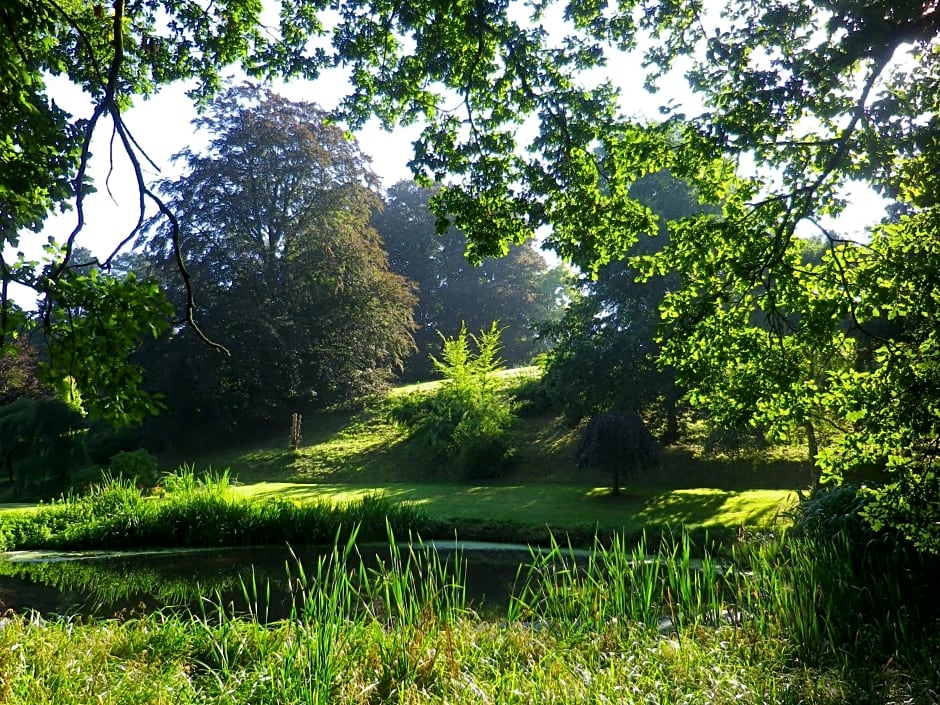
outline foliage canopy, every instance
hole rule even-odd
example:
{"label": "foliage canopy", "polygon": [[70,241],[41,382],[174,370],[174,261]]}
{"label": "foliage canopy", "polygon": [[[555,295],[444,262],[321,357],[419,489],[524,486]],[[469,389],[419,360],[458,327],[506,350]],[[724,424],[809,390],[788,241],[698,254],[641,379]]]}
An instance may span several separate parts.
{"label": "foliage canopy", "polygon": [[509,247],[505,256],[487,258],[474,267],[464,257],[468,242],[466,235],[451,227],[441,234],[436,231],[435,218],[428,205],[440,188],[420,188],[415,182],[399,182],[386,192],[383,210],[373,220],[388,253],[391,269],[415,282],[417,301],[415,316],[418,327],[414,335],[418,351],[407,361],[405,378],[426,379],[434,372],[430,356],[440,349],[441,337],[456,336],[463,327],[473,330],[485,330],[494,320],[499,322],[502,356],[510,366],[527,364],[545,345],[538,333],[541,324],[559,314],[559,294],[565,287],[565,268],[551,268],[529,242]]}
{"label": "foliage canopy", "polygon": [[[251,76],[315,76],[328,65],[348,69],[352,88],[340,111],[353,128],[375,114],[387,124],[423,122],[411,167],[422,180],[450,180],[435,200],[442,228],[451,222],[468,234],[471,259],[502,254],[546,225],[556,251],[592,272],[625,253],[637,234],[656,228],[652,212],[628,194],[632,182],[667,167],[722,211],[675,224],[668,249],[645,264],[649,272],[676,271],[682,285],[665,300],[662,355],[702,404],[750,412],[778,425],[822,418],[838,427],[839,441],[818,458],[824,471],[838,474],[857,457],[882,463],[898,473],[870,516],[900,525],[923,546],[940,550],[938,365],[938,112],[940,10],[934,2],[769,0],[761,3],[680,3],[652,1],[542,3],[294,0],[273,4],[277,27],[270,30],[258,0],[224,0],[205,6],[168,0],[113,0],[107,7],[82,0],[12,0],[2,9],[0,187],[2,245],[0,323],[5,343],[28,317],[9,300],[9,284],[20,281],[44,295],[43,318],[50,326],[82,222],[89,137],[110,118],[117,145],[140,163],[141,153],[120,117],[132,100],[174,80],[194,79],[193,96],[205,101],[218,91],[220,70],[236,62]],[[662,123],[647,123],[624,116],[616,86],[596,77],[612,55],[642,46],[649,86],[671,72],[683,70],[702,107],[667,106]],[[822,220],[843,210],[842,186],[862,180],[896,203],[893,221],[875,230],[866,242],[852,243]],[[70,202],[76,209],[76,228],[50,265],[10,256],[23,232],[37,229],[50,211]],[[48,98],[45,75],[64,75],[94,98],[97,106],[89,119],[68,115]],[[804,267],[799,231],[813,227],[827,245],[820,263]],[[726,385],[719,395],[698,386],[702,364]],[[734,164],[746,154],[762,178],[738,176]],[[849,341],[864,337],[869,345],[864,365],[854,360]],[[159,201],[137,169],[142,203]],[[191,294],[180,318],[196,329]],[[108,388],[109,380],[94,380],[87,386]],[[115,328],[90,331],[107,338]],[[96,371],[100,353],[86,361]],[[560,13],[565,24],[549,32]]]}
{"label": "foliage canopy", "polygon": [[[154,218],[146,244],[154,273],[167,287],[178,310],[186,310],[187,290],[175,279],[177,246],[185,259],[206,316],[205,330],[231,347],[232,357],[221,358],[182,328],[143,354],[152,377],[168,395],[170,424],[185,429],[229,430],[269,419],[278,412],[372,393],[381,388],[414,346],[410,337],[414,300],[409,282],[389,270],[387,255],[369,221],[378,199],[367,157],[314,105],[286,100],[267,90],[246,86],[225,90],[197,123],[213,135],[206,153],[183,152],[180,157],[188,167],[183,177],[159,184],[176,219],[173,225]],[[166,227],[179,228],[173,235],[159,232]]]}

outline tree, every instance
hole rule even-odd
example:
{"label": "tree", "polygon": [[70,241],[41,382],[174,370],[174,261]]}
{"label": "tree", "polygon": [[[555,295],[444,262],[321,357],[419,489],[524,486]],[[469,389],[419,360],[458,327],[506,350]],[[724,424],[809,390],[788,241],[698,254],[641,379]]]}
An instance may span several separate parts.
{"label": "tree", "polygon": [[18,498],[45,498],[60,492],[65,488],[71,473],[87,465],[88,460],[85,446],[86,424],[81,414],[60,400],[53,398],[33,399],[23,397],[0,408],[0,470],[5,470],[8,477],[13,483],[13,494]]}
{"label": "tree", "polygon": [[[717,411],[741,408],[778,427],[806,425],[812,450],[814,418],[825,418],[837,426],[831,445],[820,449],[817,461],[822,472],[837,477],[862,464],[876,464],[893,471],[893,480],[874,493],[876,501],[867,511],[874,524],[893,523],[922,548],[940,550],[940,484],[937,479],[940,427],[936,386],[938,313],[933,295],[937,277],[936,100],[938,9],[927,3],[773,3],[727,6],[720,31],[707,36],[691,12],[679,26],[659,24],[660,36],[678,38],[673,28],[682,27],[681,41],[660,43],[653,61],[664,70],[697,45],[705,51],[689,76],[706,101],[706,110],[691,122],[703,153],[733,155],[748,151],[760,166],[774,170],[773,186],[730,179],[721,216],[689,221],[673,230],[670,248],[658,264],[677,268],[685,286],[666,299],[664,357],[681,369],[682,377],[712,381],[716,377],[701,372],[721,368],[723,380],[733,368],[740,384],[714,395],[705,383],[692,387],[700,402]],[[823,224],[823,217],[841,212],[840,187],[852,179],[863,180],[898,204],[896,210],[904,215],[875,229],[867,242],[853,242]],[[817,263],[806,262],[798,228],[808,226],[825,240],[825,253]],[[867,343],[867,362],[857,356],[858,341]],[[672,12],[662,7],[658,21]]]}
{"label": "tree", "polygon": [[505,257],[485,259],[474,267],[466,259],[467,237],[451,226],[439,234],[428,204],[439,189],[420,187],[413,182],[401,182],[388,189],[383,210],[375,216],[374,223],[389,253],[391,269],[416,283],[418,302],[414,314],[419,327],[415,334],[417,351],[410,359],[404,376],[413,379],[424,379],[434,372],[429,359],[441,348],[441,336],[453,336],[464,326],[472,330],[482,330],[497,320],[501,331],[502,355],[509,365],[526,364],[544,344],[537,332],[540,324],[556,316],[558,295],[565,285],[561,268],[549,269],[545,259],[528,244],[510,246]]}
{"label": "tree", "polygon": [[679,434],[677,410],[680,393],[675,385],[674,370],[658,365],[659,347],[656,340],[660,322],[659,308],[667,291],[680,285],[674,273],[637,282],[640,273],[631,263],[631,258],[660,251],[668,242],[668,223],[702,211],[696,195],[686,183],[665,172],[658,172],[636,182],[630,189],[630,196],[653,210],[659,219],[657,229],[644,234],[622,259],[599,267],[596,276],[582,275],[576,294],[560,320],[545,328],[553,344],[547,356],[542,385],[551,399],[571,417],[580,418],[601,411],[615,409],[652,412],[665,421],[663,442],[675,441]]}
{"label": "tree", "polygon": [[[48,373],[58,383],[69,373],[60,371],[58,361],[80,360],[85,372],[77,382],[88,400],[96,390],[107,390],[111,399],[93,409],[119,424],[130,421],[153,403],[135,382],[136,373],[127,360],[137,343],[132,338],[159,325],[164,310],[157,300],[145,301],[153,291],[147,281],[116,286],[106,275],[70,282],[78,240],[84,228],[84,197],[93,190],[88,174],[92,136],[110,122],[114,151],[122,151],[131,162],[141,194],[139,227],[125,237],[122,246],[130,242],[143,222],[146,202],[163,205],[146,180],[141,165],[147,158],[122,119],[135,96],[147,96],[172,81],[196,79],[191,95],[204,102],[220,88],[220,71],[237,60],[251,76],[314,75],[326,57],[305,49],[308,35],[322,29],[308,7],[285,2],[277,37],[260,26],[261,5],[253,0],[224,0],[207,8],[155,0],[113,0],[109,5],[81,0],[11,0],[0,9],[0,114],[0,347],[5,347],[22,328],[41,323],[45,330],[45,344],[54,362]],[[19,248],[21,238],[39,230],[50,211],[75,209],[75,225],[65,242],[48,244],[45,261],[29,260]],[[54,325],[70,316],[68,309],[122,308],[125,303],[136,313],[150,317],[146,326],[89,325],[77,330]],[[89,117],[70,115],[48,96],[48,77],[61,76],[84,91],[94,104]],[[31,288],[42,298],[36,314],[18,308],[11,299],[13,283]],[[195,328],[191,296],[183,318]],[[100,262],[106,273],[116,252]],[[83,335],[95,340],[81,343]]]}
{"label": "tree", "polygon": [[[526,18],[503,2],[336,2],[328,8],[313,0],[280,3],[279,31],[266,32],[255,0],[226,0],[207,7],[157,0],[114,0],[109,8],[80,1],[18,0],[5,5],[0,30],[9,38],[0,56],[4,132],[2,182],[5,245],[40,224],[47,211],[72,199],[79,206],[86,190],[87,137],[109,115],[123,150],[140,155],[119,117],[130,99],[174,79],[198,78],[195,93],[205,99],[218,89],[220,68],[238,60],[251,75],[315,74],[327,64],[347,68],[353,85],[340,113],[352,128],[376,115],[388,125],[423,120],[412,166],[420,181],[448,183],[433,201],[442,231],[450,223],[467,234],[470,259],[503,255],[544,227],[558,253],[591,272],[626,253],[638,234],[655,229],[655,216],[628,194],[632,182],[664,168],[692,183],[703,200],[721,206],[721,214],[697,217],[674,227],[664,256],[647,263],[650,272],[676,269],[683,288],[665,302],[669,331],[661,353],[666,362],[777,350],[793,344],[825,361],[842,346],[842,320],[869,331],[884,317],[903,319],[902,336],[886,338],[872,354],[876,369],[822,371],[827,384],[821,394],[851,439],[868,439],[903,481],[935,483],[940,422],[922,375],[937,367],[937,324],[931,296],[910,299],[908,286],[934,283],[906,258],[912,252],[933,265],[938,193],[937,129],[940,11],[933,2],[769,0],[761,3],[669,3],[650,0],[564,3],[561,31],[544,29],[555,3],[535,3]],[[683,70],[704,107],[691,116],[668,106],[661,125],[624,117],[614,85],[596,78],[613,52],[635,49],[643,39],[650,85],[674,69]],[[907,215],[873,233],[870,244],[850,245],[820,220],[841,210],[840,186],[857,178],[899,203]],[[7,283],[20,280],[48,295],[69,267],[73,236],[57,264],[44,266],[4,259],[0,320],[5,342],[25,317],[8,305]],[[93,96],[97,109],[86,123],[62,113],[44,94],[43,72],[64,73]],[[760,401],[782,418],[820,393],[812,384],[763,387]],[[920,543],[940,551],[940,500],[934,488],[924,493],[923,532],[908,530]],[[821,267],[802,268],[798,228],[821,226],[829,247]],[[888,406],[890,420],[866,407],[895,393],[918,403]],[[765,321],[797,321],[796,329],[754,330],[752,316]],[[746,154],[762,178],[741,178],[734,166]],[[847,455],[822,454],[821,463],[837,474]],[[193,295],[181,316],[196,331]],[[141,178],[142,200],[155,199]],[[694,369],[679,370],[694,385]]]}
{"label": "tree", "polygon": [[659,465],[659,452],[655,441],[640,415],[632,412],[610,411],[593,416],[583,431],[576,453],[577,463],[582,466],[597,468],[611,475],[611,495],[620,496],[622,479],[636,479],[642,471],[652,469]]}
{"label": "tree", "polygon": [[[189,169],[181,178],[159,184],[179,224],[178,243],[207,316],[206,331],[233,351],[230,359],[222,360],[183,329],[175,332],[154,356],[152,370],[162,381],[173,414],[198,427],[217,423],[229,429],[267,420],[288,406],[342,400],[379,390],[413,347],[411,339],[413,297],[407,280],[389,271],[387,256],[369,219],[378,202],[368,161],[356,145],[313,104],[290,102],[265,89],[246,86],[226,90],[196,122],[213,135],[206,154],[184,151],[180,156]],[[147,248],[178,309],[185,309],[187,293],[172,277],[176,254],[157,218],[148,232]]]}

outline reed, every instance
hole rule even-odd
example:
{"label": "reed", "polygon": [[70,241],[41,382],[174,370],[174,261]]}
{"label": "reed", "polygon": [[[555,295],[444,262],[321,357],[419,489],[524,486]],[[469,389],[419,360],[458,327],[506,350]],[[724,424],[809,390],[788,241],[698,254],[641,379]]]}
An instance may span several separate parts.
{"label": "reed", "polygon": [[[361,534],[355,529],[335,534],[332,550],[307,566],[294,557],[284,567],[290,579],[291,611],[286,619],[268,622],[269,587],[250,576],[244,583],[245,600],[255,606],[241,617],[216,599],[193,615],[159,613],[132,620],[79,621],[10,617],[0,631],[0,699],[13,705],[46,701],[64,705],[99,701],[188,705],[316,703],[389,703],[673,702],[813,704],[908,702],[936,703],[935,679],[940,659],[936,620],[889,633],[910,643],[890,660],[866,641],[866,635],[880,633],[900,609],[927,619],[905,590],[859,586],[855,569],[859,558],[838,544],[824,547],[786,536],[738,547],[725,562],[714,559],[682,533],[657,545],[598,542],[585,553],[555,541],[546,551],[533,550],[505,619],[488,621],[466,608],[461,560],[445,560],[418,539],[399,544],[393,526],[384,527],[392,557],[375,568],[363,568]],[[848,625],[831,624],[861,600],[889,599],[883,613],[872,603],[861,621]]]}
{"label": "reed", "polygon": [[668,629],[678,634],[703,624],[716,625],[727,611],[728,584],[716,561],[706,552],[703,558],[693,558],[697,550],[688,534],[684,532],[678,540],[662,540],[651,553],[645,536],[631,548],[618,536],[609,545],[596,540],[590,552],[581,553],[553,542],[548,550],[533,551],[531,565],[521,568],[517,582],[522,586],[510,602],[508,616],[511,621],[538,621],[569,632],[594,632],[618,621],[626,621],[656,630]]}

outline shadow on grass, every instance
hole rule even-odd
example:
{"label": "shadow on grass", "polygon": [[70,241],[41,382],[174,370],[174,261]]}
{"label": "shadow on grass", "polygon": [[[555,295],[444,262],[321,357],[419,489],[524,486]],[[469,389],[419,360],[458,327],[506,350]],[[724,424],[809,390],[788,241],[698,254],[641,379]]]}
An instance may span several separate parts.
{"label": "shadow on grass", "polygon": [[[679,490],[651,494],[636,492],[612,497],[607,488],[589,488],[573,485],[524,485],[472,486],[450,483],[395,483],[384,485],[351,485],[343,483],[302,484],[272,483],[251,489],[254,497],[278,497],[301,501],[347,502],[371,493],[398,502],[414,503],[445,535],[459,527],[462,539],[467,525],[478,527],[474,532],[477,537],[486,529],[488,538],[495,540],[500,527],[515,526],[546,535],[548,529],[564,533],[570,530],[589,535],[593,530],[615,530],[636,534],[648,528],[662,529],[689,526],[710,526],[736,529],[742,525],[757,529],[768,528],[778,516],[788,493],[776,490],[738,492],[713,490]],[[506,531],[512,536],[518,535],[517,531]]]}
{"label": "shadow on grass", "polygon": [[266,482],[330,483],[361,483],[365,481],[384,484],[402,480],[429,479],[425,476],[432,464],[397,425],[388,422],[382,415],[366,411],[353,414],[348,413],[316,414],[305,422],[301,447],[295,451],[276,441],[267,445],[236,448],[201,455],[194,461],[197,467],[228,468],[234,478],[243,484]]}
{"label": "shadow on grass", "polygon": [[638,480],[637,485],[644,488],[660,488],[683,489],[706,488],[731,491],[759,490],[763,489],[792,490],[808,487],[811,481],[811,474],[804,463],[793,460],[756,460],[696,457],[689,448],[671,447],[663,452],[661,469]]}
{"label": "shadow on grass", "polygon": [[701,525],[709,522],[718,516],[732,493],[727,491],[711,490],[702,490],[693,492],[673,492],[656,495],[645,501],[635,518],[640,522],[646,524],[666,525],[676,527],[691,525]]}

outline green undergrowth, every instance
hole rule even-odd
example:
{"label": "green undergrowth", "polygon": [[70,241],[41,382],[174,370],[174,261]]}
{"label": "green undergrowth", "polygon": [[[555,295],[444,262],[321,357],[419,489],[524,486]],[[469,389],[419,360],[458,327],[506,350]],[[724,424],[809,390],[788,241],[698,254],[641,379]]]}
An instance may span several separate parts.
{"label": "green undergrowth", "polygon": [[0,632],[0,699],[7,703],[173,703],[177,704],[398,703],[797,703],[813,705],[938,702],[935,677],[940,665],[936,605],[921,592],[922,566],[904,564],[911,579],[900,591],[883,587],[893,581],[882,553],[859,555],[847,541],[821,544],[791,535],[744,543],[720,558],[696,550],[687,534],[658,545],[596,544],[590,552],[576,552],[556,542],[549,550],[533,553],[529,567],[521,567],[516,593],[503,617],[483,619],[467,606],[460,561],[445,561],[419,544],[400,545],[390,531],[391,558],[378,568],[353,568],[357,535],[353,531],[313,565],[289,562],[291,610],[287,620],[266,621],[267,587],[248,580],[243,587],[250,613],[238,617],[209,595],[197,613],[159,613],[127,619],[83,622],[67,618],[48,621],[29,616],[8,618]]}
{"label": "green undergrowth", "polygon": [[54,502],[40,505],[32,511],[5,512],[0,519],[0,549],[8,551],[30,549],[55,549],[59,550],[234,546],[277,544],[328,544],[340,529],[358,525],[361,537],[373,540],[385,538],[386,521],[399,532],[420,532],[426,528],[422,513],[410,503],[393,502],[373,494],[365,494],[348,502],[313,501],[304,503],[284,497],[270,497],[260,502],[232,493],[228,473],[199,475],[185,468],[166,476],[158,496],[145,495],[137,486],[119,478],[94,486],[86,494],[69,496]]}

